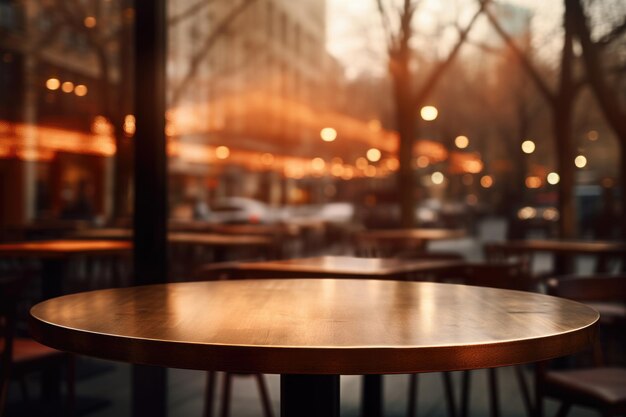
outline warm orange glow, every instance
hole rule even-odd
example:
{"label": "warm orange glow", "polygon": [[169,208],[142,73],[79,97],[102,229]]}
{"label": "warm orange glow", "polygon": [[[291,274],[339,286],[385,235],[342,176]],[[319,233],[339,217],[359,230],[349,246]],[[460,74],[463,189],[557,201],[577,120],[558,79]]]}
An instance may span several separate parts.
{"label": "warm orange glow", "polygon": [[84,23],[83,21],[85,27],[89,28],[93,28],[96,26],[97,22],[95,17],[91,16],[87,16],[86,18],[85,16]]}
{"label": "warm orange glow", "polygon": [[365,175],[368,177],[375,177],[377,173],[377,170],[375,166],[371,165],[370,165],[366,168],[365,173]]}
{"label": "warm orange glow", "polygon": [[376,119],[375,119],[368,121],[368,127],[371,131],[375,132],[379,132],[382,128],[382,125],[380,121]]}
{"label": "warm orange glow", "polygon": [[116,150],[113,137],[106,134],[90,134],[66,129],[46,127],[21,123],[15,123],[0,121],[0,157],[7,158],[14,157],[25,160],[32,160],[43,161],[52,159],[56,152],[66,152],[80,154],[90,154],[108,157],[114,155]]}
{"label": "warm orange glow", "polygon": [[483,188],[488,188],[492,187],[494,182],[492,177],[488,175],[481,176],[480,183]]}
{"label": "warm orange glow", "polygon": [[423,155],[421,156],[419,156],[416,161],[417,167],[422,168],[427,168],[430,163],[430,162],[429,158]]}
{"label": "warm orange glow", "polygon": [[364,170],[369,164],[367,159],[363,157],[359,157],[356,161],[356,167],[359,169]]}
{"label": "warm orange glow", "polygon": [[460,149],[464,149],[468,147],[469,145],[469,140],[467,136],[462,135],[455,137],[455,143],[456,147]]}
{"label": "warm orange glow", "polygon": [[312,166],[313,170],[320,171],[324,169],[325,165],[326,165],[324,160],[322,158],[316,157],[311,162],[311,168]]}
{"label": "warm orange glow", "polygon": [[61,84],[58,78],[49,78],[46,82],[46,87],[50,90],[58,90]]}
{"label": "warm orange glow", "polygon": [[271,165],[273,164],[275,159],[273,155],[270,153],[263,153],[261,156],[261,163],[265,165]]}
{"label": "warm orange glow", "polygon": [[81,84],[80,84],[75,87],[74,92],[76,96],[81,97],[86,96],[88,92],[88,89],[85,85]]}
{"label": "warm orange glow", "polygon": [[331,167],[331,174],[334,176],[338,177],[342,176],[344,171],[344,167],[342,164],[334,163]]}
{"label": "warm orange glow", "polygon": [[376,148],[371,148],[367,151],[366,155],[367,159],[372,162],[376,162],[380,160],[382,155],[382,154],[380,150]]}
{"label": "warm orange glow", "polygon": [[539,177],[535,176],[530,176],[526,178],[525,183],[526,187],[532,189],[536,189],[541,187],[542,183],[541,179]]}
{"label": "warm orange glow", "polygon": [[431,121],[435,120],[438,116],[438,110],[436,107],[432,106],[427,106],[421,107],[420,114],[423,120],[427,121]]}
{"label": "warm orange glow", "polygon": [[587,138],[591,141],[596,141],[599,139],[599,135],[597,131],[595,130],[590,130],[587,134]]}
{"label": "warm orange glow", "polygon": [[451,152],[449,160],[449,169],[451,173],[458,174],[468,173],[471,174],[478,174],[483,170],[484,166],[479,153],[457,152]]}
{"label": "warm orange glow", "polygon": [[135,134],[136,128],[136,123],[135,116],[131,114],[125,116],[124,121],[123,129],[125,134],[127,137],[131,137]]}
{"label": "warm orange glow", "polygon": [[330,142],[334,141],[337,137],[337,132],[334,128],[326,127],[328,128],[323,128],[320,132],[320,136],[322,140],[326,142]]}
{"label": "warm orange glow", "polygon": [[230,155],[230,150],[228,147],[224,146],[218,146],[215,150],[215,154],[218,159],[227,159]]}
{"label": "warm orange glow", "polygon": [[349,167],[344,167],[344,170],[342,175],[341,176],[342,179],[345,180],[349,180],[353,178],[354,176],[354,170],[353,168],[348,166]]}
{"label": "warm orange glow", "polygon": [[424,139],[420,139],[414,144],[413,151],[413,155],[424,156],[428,158],[430,163],[434,163],[443,161],[448,158],[448,152],[444,145],[438,142],[431,140]]}
{"label": "warm orange glow", "polygon": [[61,90],[66,93],[71,93],[74,89],[74,85],[72,82],[68,81],[64,82],[63,82],[61,86]]}
{"label": "warm orange glow", "polygon": [[386,160],[386,164],[387,168],[391,171],[395,171],[399,169],[399,160],[396,158],[391,158]]}

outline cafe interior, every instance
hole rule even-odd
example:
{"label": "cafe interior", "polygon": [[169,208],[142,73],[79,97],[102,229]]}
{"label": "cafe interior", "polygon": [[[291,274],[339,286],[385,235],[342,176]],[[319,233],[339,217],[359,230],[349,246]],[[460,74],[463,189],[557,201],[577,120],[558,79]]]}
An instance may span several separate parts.
{"label": "cafe interior", "polygon": [[443,0],[0,0],[0,416],[400,417],[481,416],[626,416],[626,63],[626,5],[623,1]]}

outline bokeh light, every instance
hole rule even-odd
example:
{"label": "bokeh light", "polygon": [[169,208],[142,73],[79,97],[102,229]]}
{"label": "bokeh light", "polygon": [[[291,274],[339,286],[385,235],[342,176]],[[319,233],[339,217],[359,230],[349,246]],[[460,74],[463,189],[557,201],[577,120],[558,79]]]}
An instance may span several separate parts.
{"label": "bokeh light", "polygon": [[492,187],[494,182],[492,177],[489,175],[485,175],[481,177],[480,182],[481,186],[484,188],[488,188]]}
{"label": "bokeh light", "polygon": [[334,141],[337,137],[337,132],[334,128],[328,127],[324,128],[320,131],[320,136],[322,140],[326,142],[330,142]]}
{"label": "bokeh light", "polygon": [[431,121],[435,120],[438,116],[438,110],[436,107],[432,106],[427,106],[421,107],[420,114],[423,120],[427,121]]}
{"label": "bokeh light", "polygon": [[52,91],[59,89],[59,88],[61,84],[58,78],[49,78],[46,82],[46,87],[50,90],[54,90]]}
{"label": "bokeh light", "polygon": [[366,155],[367,159],[372,162],[376,162],[380,160],[382,156],[382,155],[381,151],[376,148],[371,148],[367,151]]}
{"label": "bokeh light", "polygon": [[531,154],[535,151],[536,147],[534,142],[530,140],[526,140],[522,143],[521,147],[522,151],[527,154]]}
{"label": "bokeh light", "polygon": [[555,185],[559,183],[560,179],[560,177],[558,173],[554,172],[550,172],[547,176],[547,180],[548,184],[553,185]]}
{"label": "bokeh light", "polygon": [[587,159],[586,157],[582,155],[578,155],[575,159],[574,162],[576,167],[579,168],[584,168],[587,164]]}
{"label": "bokeh light", "polygon": [[444,173],[438,172],[440,171],[436,171],[431,174],[431,180],[433,184],[438,185],[439,185],[443,183],[445,178],[443,174]]}
{"label": "bokeh light", "polygon": [[464,149],[468,147],[469,145],[469,140],[467,136],[462,135],[455,137],[455,143],[456,147],[460,149]]}
{"label": "bokeh light", "polygon": [[230,149],[226,146],[218,146],[215,151],[215,154],[218,159],[227,159],[230,155]]}

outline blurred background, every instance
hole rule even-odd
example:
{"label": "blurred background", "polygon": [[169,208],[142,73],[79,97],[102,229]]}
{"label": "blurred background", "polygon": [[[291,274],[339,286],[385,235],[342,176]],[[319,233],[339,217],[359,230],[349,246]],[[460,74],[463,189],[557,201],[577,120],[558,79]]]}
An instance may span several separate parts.
{"label": "blurred background", "polygon": [[[538,233],[548,236],[615,239],[621,234],[615,223],[623,209],[620,174],[624,118],[609,115],[612,102],[623,104],[625,98],[624,3],[619,1],[579,2],[587,18],[580,23],[573,11],[566,15],[562,2],[519,1],[379,2],[247,0],[243,1],[185,0],[170,2],[168,11],[167,120],[170,219],[178,221],[199,220],[215,223],[272,223],[295,217],[371,227],[424,226],[465,227],[473,231],[482,218],[503,218],[509,238]],[[127,0],[3,0],[0,4],[0,221],[3,239],[32,238],[83,225],[128,225],[132,210],[133,88],[133,3]],[[589,70],[584,52],[596,57]],[[580,39],[581,31],[588,36],[587,48]]]}

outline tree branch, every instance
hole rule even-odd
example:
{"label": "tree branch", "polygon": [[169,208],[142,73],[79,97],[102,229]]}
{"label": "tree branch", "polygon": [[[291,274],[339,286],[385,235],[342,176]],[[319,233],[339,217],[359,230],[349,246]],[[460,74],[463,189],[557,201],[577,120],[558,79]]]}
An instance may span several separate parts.
{"label": "tree branch", "polygon": [[480,7],[475,13],[466,27],[459,32],[459,38],[453,48],[445,59],[435,66],[430,74],[422,85],[421,89],[417,91],[413,98],[414,106],[417,106],[424,102],[432,92],[447,69],[449,68],[465,42],[473,26],[481,14],[485,11],[488,4],[491,0],[480,0]]}
{"label": "tree branch", "polygon": [[528,74],[541,93],[542,93],[549,102],[555,102],[555,94],[549,87],[527,55],[520,49],[511,37],[502,27],[496,17],[492,14],[490,10],[486,9],[485,14],[493,27],[499,35],[518,58]]}
{"label": "tree branch", "polygon": [[606,77],[601,67],[602,58],[599,46],[592,42],[590,32],[582,6],[578,0],[569,2],[574,22],[574,28],[583,49],[583,58],[587,72],[587,76],[590,84],[605,115],[607,120],[616,132],[624,147],[626,145],[626,109],[624,109],[613,89],[610,88],[606,81]]}
{"label": "tree branch", "polygon": [[175,16],[170,17],[167,22],[169,26],[173,26],[188,18],[194,16],[203,9],[215,1],[213,0],[199,0],[197,3],[193,4],[184,11],[179,14]]}
{"label": "tree branch", "polygon": [[205,39],[202,46],[191,58],[189,70],[178,85],[173,89],[171,105],[176,105],[196,75],[200,66],[222,34],[226,32],[235,19],[243,13],[252,4],[257,0],[247,0],[236,7],[229,12],[213,31],[211,31]]}

